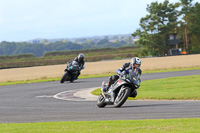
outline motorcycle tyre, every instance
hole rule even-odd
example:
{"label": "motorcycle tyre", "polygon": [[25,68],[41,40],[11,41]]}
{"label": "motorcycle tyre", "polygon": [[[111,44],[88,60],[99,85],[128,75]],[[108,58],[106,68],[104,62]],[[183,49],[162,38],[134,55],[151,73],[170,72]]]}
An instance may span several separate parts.
{"label": "motorcycle tyre", "polygon": [[64,83],[66,80],[67,75],[68,77],[68,72],[66,72],[63,76],[60,81],[60,83]]}
{"label": "motorcycle tyre", "polygon": [[131,91],[131,89],[127,87],[126,88],[124,91],[126,92],[124,92],[122,97],[116,104],[116,101],[118,97],[118,95],[116,98],[114,102],[114,107],[121,107],[125,102],[129,96]]}
{"label": "motorcycle tyre", "polygon": [[[71,83],[78,79],[78,78],[77,75],[70,77],[73,79],[70,79],[70,81]],[[73,78],[76,77],[77,77],[77,78]]]}
{"label": "motorcycle tyre", "polygon": [[[105,101],[104,103],[105,99],[101,93],[100,95],[97,99],[97,106],[100,108],[104,108],[106,105]],[[102,97],[102,101],[101,99]]]}

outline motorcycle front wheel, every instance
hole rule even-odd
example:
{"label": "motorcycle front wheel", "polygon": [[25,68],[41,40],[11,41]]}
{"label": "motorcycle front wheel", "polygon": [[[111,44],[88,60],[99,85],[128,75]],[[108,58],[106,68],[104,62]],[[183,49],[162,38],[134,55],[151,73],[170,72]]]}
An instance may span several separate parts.
{"label": "motorcycle front wheel", "polygon": [[117,96],[114,102],[114,107],[121,107],[127,99],[129,97],[131,89],[127,87],[121,92],[122,93],[118,96]]}
{"label": "motorcycle front wheel", "polygon": [[66,72],[62,77],[60,81],[60,83],[64,83],[69,75],[67,71]]}
{"label": "motorcycle front wheel", "polygon": [[105,99],[101,93],[100,95],[97,99],[97,106],[100,108],[102,108],[106,106],[106,105],[104,101],[105,101]]}

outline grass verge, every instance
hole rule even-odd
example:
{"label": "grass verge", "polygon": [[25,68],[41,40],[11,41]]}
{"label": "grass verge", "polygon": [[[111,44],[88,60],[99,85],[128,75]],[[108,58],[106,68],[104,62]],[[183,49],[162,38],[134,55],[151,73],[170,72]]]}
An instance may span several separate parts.
{"label": "grass verge", "polygon": [[139,133],[148,132],[156,133],[167,132],[179,133],[192,132],[199,132],[200,130],[200,118],[188,118],[186,119],[165,119],[143,120],[127,120],[105,121],[88,121],[66,122],[56,122],[34,123],[12,123],[0,124],[0,132],[3,133],[53,133],[51,132],[62,133],[66,132],[69,133],[77,133],[75,132],[82,133],[94,133],[111,132],[115,132],[120,133],[118,132],[128,133],[135,132]]}
{"label": "grass verge", "polygon": [[[138,96],[135,98],[130,98],[129,96],[129,100],[144,99],[155,99],[159,100],[163,99],[170,100],[200,100],[200,75],[195,75],[191,76],[175,77],[171,78],[159,79],[143,81],[141,84],[141,85],[140,89],[136,90],[138,91]],[[92,90],[92,94],[97,95],[101,94],[100,93],[100,88],[93,91]]]}
{"label": "grass verge", "polygon": [[199,70],[200,68],[200,67],[191,67],[189,68],[180,68],[166,69],[160,69],[148,71],[143,71],[143,73],[154,73],[167,72],[179,71],[183,71],[194,70]]}

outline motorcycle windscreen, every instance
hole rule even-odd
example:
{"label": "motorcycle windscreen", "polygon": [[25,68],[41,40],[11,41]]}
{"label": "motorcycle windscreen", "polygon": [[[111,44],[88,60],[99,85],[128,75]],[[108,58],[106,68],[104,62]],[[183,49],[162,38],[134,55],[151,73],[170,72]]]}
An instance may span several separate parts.
{"label": "motorcycle windscreen", "polygon": [[79,70],[79,67],[78,62],[74,61],[72,61],[73,70],[75,71]]}

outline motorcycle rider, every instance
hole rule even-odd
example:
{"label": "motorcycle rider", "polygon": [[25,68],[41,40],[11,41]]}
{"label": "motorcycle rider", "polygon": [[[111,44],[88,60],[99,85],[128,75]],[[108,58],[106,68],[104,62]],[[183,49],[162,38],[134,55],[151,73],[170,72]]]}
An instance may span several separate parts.
{"label": "motorcycle rider", "polygon": [[[118,75],[113,75],[110,77],[109,78],[108,86],[104,88],[103,89],[104,92],[108,91],[111,85],[117,81],[119,77],[119,75],[121,75],[128,73],[128,70],[133,69],[138,75],[136,76],[140,77],[138,79],[138,84],[135,86],[137,90],[140,86],[141,81],[140,78],[142,71],[140,68],[141,64],[141,62],[140,58],[136,57],[134,57],[132,58],[131,59],[130,63],[125,63],[121,68],[116,71],[116,72]],[[137,91],[135,90],[131,95],[131,97],[136,97],[137,95]]]}
{"label": "motorcycle rider", "polygon": [[85,56],[83,53],[79,53],[78,57],[77,57],[73,60],[77,62],[79,66],[79,70],[76,78],[74,79],[78,79],[79,74],[80,76],[80,71],[85,68],[85,64],[84,66],[85,62],[84,60]]}

